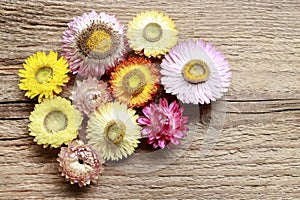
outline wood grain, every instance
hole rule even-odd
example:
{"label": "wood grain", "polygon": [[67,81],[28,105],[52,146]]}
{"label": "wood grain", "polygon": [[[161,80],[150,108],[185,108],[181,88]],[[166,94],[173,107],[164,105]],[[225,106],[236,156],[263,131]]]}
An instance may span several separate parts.
{"label": "wood grain", "polygon": [[[0,199],[35,198],[33,199],[51,198],[142,199],[300,199],[300,191],[300,51],[300,1],[294,0],[239,1],[211,0],[165,1],[161,0],[145,1],[140,0],[132,1],[119,0],[115,1],[100,0],[86,1],[30,0],[26,1],[16,0],[0,0],[0,167]],[[61,35],[73,17],[92,10],[101,11],[116,15],[124,25],[140,11],[151,9],[167,12],[175,21],[180,34],[180,40],[199,37],[214,44],[225,53],[230,63],[233,74],[232,84],[225,98],[221,100],[227,108],[223,131],[211,152],[205,157],[199,156],[209,125],[213,122],[210,113],[201,112],[200,118],[202,125],[185,152],[179,159],[162,169],[149,173],[136,173],[120,171],[108,166],[98,183],[85,188],[70,185],[58,174],[56,158],[59,149],[44,149],[36,144],[28,134],[27,126],[29,122],[28,117],[37,101],[24,98],[24,92],[19,90],[17,85],[19,81],[17,74],[25,58],[38,51],[60,50]],[[63,96],[67,97],[72,86],[72,81],[64,90]],[[208,110],[201,106],[200,111]]]}

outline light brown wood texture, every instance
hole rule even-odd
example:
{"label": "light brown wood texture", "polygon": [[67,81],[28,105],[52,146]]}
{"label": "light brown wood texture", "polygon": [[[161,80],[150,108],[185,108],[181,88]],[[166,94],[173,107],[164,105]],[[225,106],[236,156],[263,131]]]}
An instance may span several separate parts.
{"label": "light brown wood texture", "polygon": [[[0,199],[55,198],[138,199],[300,199],[300,48],[300,0],[260,0],[248,1],[232,0],[195,0],[179,1],[171,0],[135,1],[121,0],[113,1],[95,0],[91,1],[67,0],[0,0],[0,166]],[[205,157],[200,157],[201,146],[209,124],[209,113],[202,112],[201,119],[202,125],[196,138],[179,159],[162,169],[149,173],[137,173],[119,171],[112,167],[106,167],[103,175],[97,183],[83,188],[66,183],[57,170],[56,159],[59,149],[45,149],[33,142],[33,137],[29,136],[27,128],[29,115],[37,101],[26,99],[17,86],[19,79],[17,74],[25,58],[37,51],[60,51],[60,41],[62,33],[73,18],[91,10],[101,11],[116,15],[124,25],[139,12],[148,9],[163,11],[169,14],[175,21],[180,34],[180,40],[191,38],[200,38],[212,43],[225,53],[230,63],[233,75],[232,83],[224,101],[228,106],[223,130],[210,153]],[[64,91],[64,96],[68,96],[68,91]],[[202,111],[208,110],[201,106]]]}

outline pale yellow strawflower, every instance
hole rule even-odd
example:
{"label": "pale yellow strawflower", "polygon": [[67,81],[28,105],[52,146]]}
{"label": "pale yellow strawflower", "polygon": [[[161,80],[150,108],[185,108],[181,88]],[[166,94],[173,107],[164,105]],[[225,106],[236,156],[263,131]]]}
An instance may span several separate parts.
{"label": "pale yellow strawflower", "polygon": [[31,122],[29,126],[30,135],[35,137],[34,140],[37,144],[42,145],[46,148],[49,144],[52,147],[57,148],[64,144],[69,144],[72,140],[76,138],[78,134],[78,129],[81,127],[82,117],[79,111],[72,105],[70,101],[60,97],[54,97],[56,98],[44,100],[41,104],[37,104],[31,114],[29,118]]}

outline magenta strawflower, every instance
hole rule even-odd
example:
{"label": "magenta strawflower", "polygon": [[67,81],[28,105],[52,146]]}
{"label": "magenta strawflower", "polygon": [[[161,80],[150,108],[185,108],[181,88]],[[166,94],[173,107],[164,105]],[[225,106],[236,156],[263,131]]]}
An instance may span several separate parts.
{"label": "magenta strawflower", "polygon": [[124,26],[120,24],[114,15],[109,15],[103,12],[98,14],[94,11],[89,13],[85,13],[81,16],[74,18],[74,21],[68,23],[68,29],[63,33],[62,46],[62,54],[68,61],[70,70],[74,73],[77,73],[85,77],[90,76],[101,76],[108,70],[124,59],[124,56],[127,51],[127,41],[124,35]]}
{"label": "magenta strawflower", "polygon": [[208,103],[222,97],[225,91],[227,91],[231,81],[231,73],[229,70],[229,64],[222,52],[217,50],[214,46],[199,39],[195,41],[191,40],[181,42],[171,49],[162,61],[161,66],[161,76],[162,74],[161,82],[165,87],[166,92],[178,96],[176,97],[184,103],[202,104]]}
{"label": "magenta strawflower", "polygon": [[66,180],[73,184],[78,183],[79,187],[85,186],[90,184],[90,182],[95,182],[101,174],[102,168],[101,163],[102,161],[97,151],[89,146],[85,145],[82,141],[78,140],[74,140],[66,147],[62,147],[57,160],[59,162],[60,166],[59,170],[62,172],[62,176],[65,176]]}
{"label": "magenta strawflower", "polygon": [[80,80],[76,81],[76,86],[72,92],[72,96],[69,98],[74,101],[73,102],[73,103],[81,112],[89,117],[91,113],[93,113],[97,108],[101,106],[107,102],[112,101],[112,95],[107,83],[101,80],[99,81],[94,77],[90,77],[87,79],[85,79],[81,81]]}
{"label": "magenta strawflower", "polygon": [[153,145],[154,148],[157,148],[158,146],[163,149],[166,145],[168,148],[170,144],[180,145],[180,139],[184,138],[188,129],[187,127],[188,123],[188,117],[182,116],[183,112],[183,108],[180,108],[179,103],[175,101],[168,105],[168,100],[164,98],[159,100],[159,104],[150,103],[150,105],[143,108],[143,112],[145,116],[138,117],[138,123],[143,126],[142,135],[144,137],[148,137],[148,143]]}

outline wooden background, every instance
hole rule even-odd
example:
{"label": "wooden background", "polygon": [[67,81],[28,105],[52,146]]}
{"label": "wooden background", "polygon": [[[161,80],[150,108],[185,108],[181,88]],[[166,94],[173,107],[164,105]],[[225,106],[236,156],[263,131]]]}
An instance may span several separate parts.
{"label": "wooden background", "polygon": [[[300,0],[255,0],[251,1],[241,0],[192,0],[180,1],[170,0],[136,1],[122,0],[113,1],[95,0],[85,1],[75,0],[0,0],[0,173],[0,199],[23,198],[56,198],[69,197],[119,199],[160,199],[164,198],[193,199],[300,199],[300,193],[300,72]],[[81,189],[67,184],[58,172],[56,159],[57,149],[44,149],[33,142],[27,131],[28,117],[36,102],[25,98],[17,86],[19,79],[17,74],[25,58],[37,51],[60,50],[60,38],[68,23],[74,17],[93,10],[115,14],[124,25],[139,12],[146,9],[153,9],[166,12],[175,20],[180,34],[180,40],[199,37],[214,44],[227,55],[233,73],[232,84],[226,96],[227,102],[227,112],[223,131],[212,151],[204,158],[198,158],[199,147],[202,143],[202,137],[192,143],[187,152],[174,163],[159,171],[139,174],[121,172],[108,167],[98,183]],[[201,120],[209,120],[203,116]]]}

